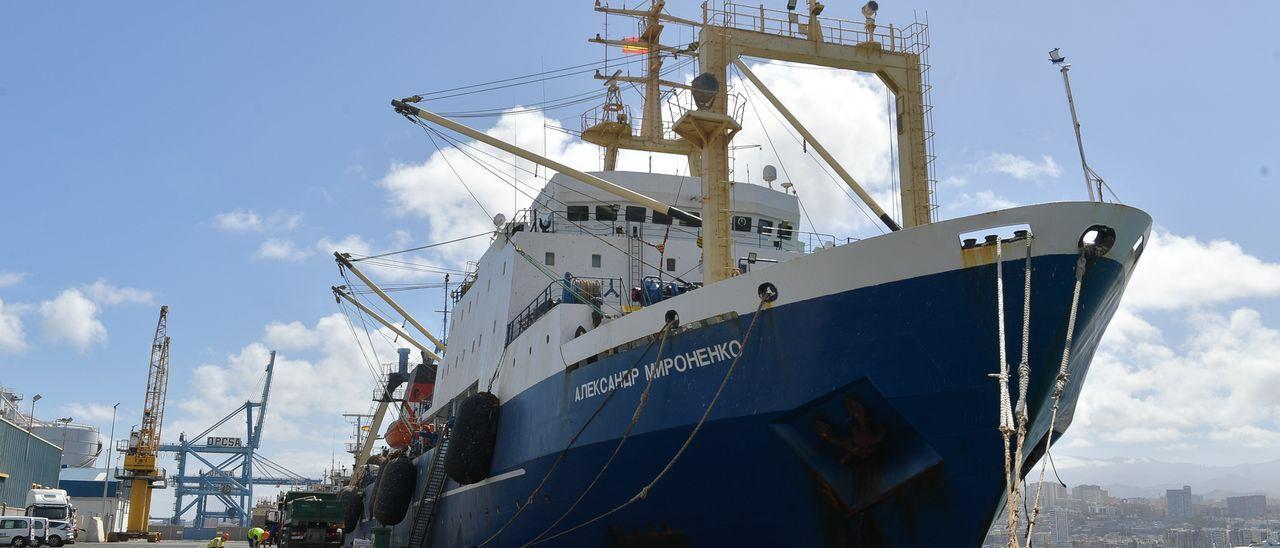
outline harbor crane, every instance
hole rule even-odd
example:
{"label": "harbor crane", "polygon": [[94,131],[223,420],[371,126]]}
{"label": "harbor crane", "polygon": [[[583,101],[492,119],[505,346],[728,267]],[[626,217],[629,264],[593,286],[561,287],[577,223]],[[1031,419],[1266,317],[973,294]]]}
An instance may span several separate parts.
{"label": "harbor crane", "polygon": [[160,541],[160,534],[149,532],[150,509],[153,489],[162,489],[166,487],[164,470],[157,467],[157,457],[163,419],[169,372],[170,339],[167,333],[168,305],[161,307],[159,318],[151,346],[149,366],[142,418],[138,428],[131,432],[124,449],[124,467],[116,472],[117,479],[126,481],[130,492],[130,511],[126,531],[121,533],[110,533],[109,541],[144,538],[151,542]]}
{"label": "harbor crane", "polygon": [[[272,350],[265,371],[265,380],[260,401],[246,401],[208,428],[193,436],[179,435],[178,443],[160,445],[160,451],[175,453],[177,474],[171,478],[175,488],[174,511],[169,523],[180,526],[184,514],[195,508],[195,530],[188,528],[184,533],[185,538],[206,538],[213,530],[205,530],[207,519],[213,517],[237,521],[241,527],[250,525],[253,485],[270,485],[277,486],[319,484],[324,480],[306,478],[257,453],[260,443],[274,371],[276,352]],[[210,434],[242,413],[245,418],[246,438]],[[187,473],[190,464],[208,466],[194,475]],[[211,499],[219,501],[224,509],[212,509],[208,503]]]}

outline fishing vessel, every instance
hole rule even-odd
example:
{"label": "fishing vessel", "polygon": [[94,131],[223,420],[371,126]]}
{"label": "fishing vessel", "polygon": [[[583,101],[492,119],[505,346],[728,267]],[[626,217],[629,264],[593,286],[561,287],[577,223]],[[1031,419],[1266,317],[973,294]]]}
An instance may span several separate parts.
{"label": "fishing vessel", "polygon": [[[882,26],[870,1],[860,22],[823,17],[818,2],[785,10],[725,3],[691,20],[672,15],[656,0],[639,9],[596,4],[596,11],[637,20],[638,37],[620,40],[598,35],[591,41],[637,49],[647,65],[643,76],[599,75],[608,91],[604,105],[585,116],[581,139],[604,147],[603,169],[586,173],[428,111],[423,96],[393,100],[394,111],[447,141],[451,132],[556,172],[524,211],[496,222],[487,248],[454,292],[447,341],[435,336],[370,278],[356,255],[337,254],[338,262],[403,318],[381,315],[348,285],[333,290],[419,351],[422,363],[412,372],[408,350],[388,379],[370,431],[379,432],[388,408],[401,408],[393,452],[369,458],[376,434],[361,442],[348,501],[347,542],[354,545],[387,535],[392,546],[864,546],[979,545],[1003,502],[1027,496],[1014,489],[1068,427],[1090,362],[1147,239],[1152,219],[1141,210],[1102,200],[1101,189],[1087,201],[1039,204],[938,221],[929,135],[926,25]],[[901,216],[888,214],[752,71],[748,58],[876,73],[895,96]],[[805,234],[795,192],[730,181],[727,151],[742,122],[727,86],[731,69],[776,109],[889,230],[879,237],[840,240]],[[617,171],[619,149],[687,155],[692,176]],[[697,59],[697,75],[689,84],[662,80],[661,61],[674,55]],[[643,116],[633,117],[616,93],[619,82],[644,88]],[[662,29],[672,24],[693,28],[698,40],[687,45],[662,45]],[[690,100],[664,118],[660,98],[665,87]],[[397,400],[397,387],[411,381],[413,396]]]}

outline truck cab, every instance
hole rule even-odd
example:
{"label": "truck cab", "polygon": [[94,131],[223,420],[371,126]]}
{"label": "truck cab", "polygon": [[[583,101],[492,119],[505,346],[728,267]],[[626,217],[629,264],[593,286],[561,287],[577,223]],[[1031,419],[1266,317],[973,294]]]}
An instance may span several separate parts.
{"label": "truck cab", "polygon": [[68,543],[74,543],[76,535],[75,518],[75,510],[65,490],[55,489],[34,488],[27,491],[25,516],[46,520],[36,537],[42,537],[41,541],[55,547]]}

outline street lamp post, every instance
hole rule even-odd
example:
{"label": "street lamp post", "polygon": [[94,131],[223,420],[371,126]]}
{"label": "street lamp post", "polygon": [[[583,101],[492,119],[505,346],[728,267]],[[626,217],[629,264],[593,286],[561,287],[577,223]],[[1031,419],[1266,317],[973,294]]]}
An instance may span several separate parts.
{"label": "street lamp post", "polygon": [[34,416],[35,404],[43,397],[39,394],[35,394],[32,398],[31,405],[31,412],[29,418],[29,423],[27,431],[27,435],[26,446],[24,452],[24,465],[28,464],[30,446],[32,435],[32,430],[34,423]]}
{"label": "street lamp post", "polygon": [[[62,440],[61,444],[62,454],[61,460],[65,460],[67,451],[66,445],[67,427],[74,419],[70,417],[63,418],[60,418],[55,421],[62,425]],[[56,483],[56,488],[60,488],[61,474],[59,472],[59,477]],[[65,464],[60,463],[60,470]]]}
{"label": "street lamp post", "polygon": [[117,409],[120,404],[118,401],[113,407],[112,425],[110,431],[110,439],[107,450],[106,468],[104,472],[102,496],[102,518],[108,533],[112,530],[107,524],[107,494],[109,481],[111,477],[111,463],[113,455],[114,445],[114,432]]}

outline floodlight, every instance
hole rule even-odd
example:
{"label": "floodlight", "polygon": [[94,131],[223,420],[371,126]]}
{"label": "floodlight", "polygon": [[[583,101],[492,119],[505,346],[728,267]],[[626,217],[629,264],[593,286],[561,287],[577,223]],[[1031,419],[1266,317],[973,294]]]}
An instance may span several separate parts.
{"label": "floodlight", "polygon": [[1064,61],[1065,63],[1065,58],[1060,52],[1060,48],[1055,48],[1049,52],[1050,62],[1056,65],[1062,64]]}
{"label": "floodlight", "polygon": [[752,251],[748,253],[747,260],[748,263],[753,264],[757,262],[758,256],[757,252]]}
{"label": "floodlight", "polygon": [[864,16],[868,18],[874,18],[878,10],[878,3],[874,0],[869,0],[861,9],[861,11]]}
{"label": "floodlight", "polygon": [[825,7],[821,2],[816,1],[812,3],[810,10],[810,16],[816,17],[821,14]]}
{"label": "floodlight", "polygon": [[719,88],[718,80],[711,73],[705,72],[693,79],[692,84],[692,94],[698,110],[709,110],[713,104]]}
{"label": "floodlight", "polygon": [[795,10],[797,6],[797,0],[788,0],[787,5],[787,9],[791,11]]}
{"label": "floodlight", "polygon": [[495,215],[493,219],[493,224],[499,228],[503,226],[506,220],[505,215],[500,212]]}

